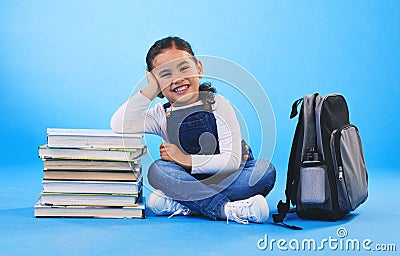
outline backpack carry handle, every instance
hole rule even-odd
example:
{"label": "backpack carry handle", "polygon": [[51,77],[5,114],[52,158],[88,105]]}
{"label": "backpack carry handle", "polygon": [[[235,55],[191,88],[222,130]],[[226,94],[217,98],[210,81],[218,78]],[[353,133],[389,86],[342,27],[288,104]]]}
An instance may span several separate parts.
{"label": "backpack carry handle", "polygon": [[290,119],[293,119],[296,115],[297,117],[298,111],[298,106],[303,102],[303,98],[301,98],[297,100],[292,104],[292,111],[291,109]]}

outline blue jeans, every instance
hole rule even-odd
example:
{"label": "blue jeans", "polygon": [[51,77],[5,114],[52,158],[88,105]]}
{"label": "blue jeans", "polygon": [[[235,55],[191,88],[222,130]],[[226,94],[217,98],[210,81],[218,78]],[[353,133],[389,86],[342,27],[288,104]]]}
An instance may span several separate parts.
{"label": "blue jeans", "polygon": [[194,212],[199,213],[211,219],[215,220],[223,205],[230,201],[243,200],[258,194],[265,196],[271,191],[274,185],[276,177],[275,167],[267,161],[262,159],[256,160],[249,160],[236,171],[228,174],[218,174],[201,180],[187,172],[180,166],[174,162],[169,162],[161,160],[157,160],[149,167],[148,174],[149,183],[155,188],[164,192],[167,196],[172,198],[190,209]]}

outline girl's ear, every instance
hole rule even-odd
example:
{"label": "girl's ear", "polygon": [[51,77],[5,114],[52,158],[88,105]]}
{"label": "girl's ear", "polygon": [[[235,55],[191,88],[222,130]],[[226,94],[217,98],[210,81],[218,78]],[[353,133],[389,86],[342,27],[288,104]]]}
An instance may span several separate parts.
{"label": "girl's ear", "polygon": [[199,77],[200,80],[203,76],[204,72],[203,73],[203,68],[202,64],[200,60],[197,60],[197,66]]}

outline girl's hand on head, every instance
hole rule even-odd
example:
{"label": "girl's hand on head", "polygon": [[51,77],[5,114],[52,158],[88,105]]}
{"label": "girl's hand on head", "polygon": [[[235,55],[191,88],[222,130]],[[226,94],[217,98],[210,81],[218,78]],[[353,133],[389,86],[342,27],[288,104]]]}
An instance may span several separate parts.
{"label": "girl's hand on head", "polygon": [[146,76],[148,83],[148,85],[144,88],[141,91],[142,94],[149,99],[152,100],[157,96],[160,92],[161,91],[157,80],[154,76],[150,71],[146,70]]}
{"label": "girl's hand on head", "polygon": [[191,156],[184,153],[174,144],[163,142],[160,146],[160,156],[162,160],[174,162],[185,168],[190,168],[192,163],[191,160]]}

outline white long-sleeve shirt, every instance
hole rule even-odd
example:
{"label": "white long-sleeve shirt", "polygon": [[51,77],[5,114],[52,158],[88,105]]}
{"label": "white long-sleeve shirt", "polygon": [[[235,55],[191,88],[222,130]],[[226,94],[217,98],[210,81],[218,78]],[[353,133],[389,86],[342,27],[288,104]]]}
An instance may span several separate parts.
{"label": "white long-sleeve shirt", "polygon": [[[219,147],[220,153],[212,155],[191,155],[192,163],[191,174],[214,174],[218,172],[233,171],[238,169],[241,161],[241,142],[242,138],[238,121],[232,105],[224,98],[220,95],[216,94],[213,106],[213,113],[216,119]],[[139,92],[138,92],[127,101],[116,111],[111,119],[110,125],[113,131],[119,133],[138,133],[142,132],[156,134],[162,137],[164,141],[169,142],[167,133],[166,114],[164,107],[162,103],[158,103],[154,108],[148,109],[151,103],[151,101]],[[173,107],[173,111],[201,104],[201,100],[189,105],[178,107]]]}

